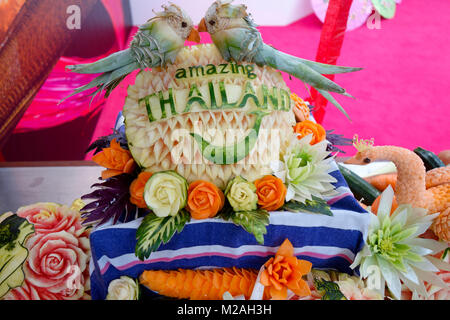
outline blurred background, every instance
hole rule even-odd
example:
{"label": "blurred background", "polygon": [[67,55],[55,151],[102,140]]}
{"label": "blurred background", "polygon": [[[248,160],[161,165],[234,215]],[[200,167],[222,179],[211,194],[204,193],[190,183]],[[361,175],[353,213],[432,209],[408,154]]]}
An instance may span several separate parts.
{"label": "blurred background", "polygon": [[[98,137],[110,134],[118,113],[122,109],[128,85],[134,83],[135,71],[116,88],[108,99],[100,97],[93,100],[86,94],[80,94],[59,104],[57,103],[75,88],[89,82],[92,76],[73,74],[65,70],[65,65],[90,62],[126,48],[138,26],[153,16],[152,10],[159,10],[166,1],[130,0],[79,0],[75,1],[23,0],[0,0],[0,64],[11,73],[0,72],[0,120],[5,124],[0,130],[0,150],[2,161],[41,161],[90,159],[91,154],[85,154],[86,147]],[[440,0],[398,0],[394,17],[390,19],[380,17],[370,0],[354,0],[352,6],[341,52],[336,64],[365,68],[361,72],[336,76],[335,80],[356,98],[336,96],[352,119],[351,123],[330,104],[326,107],[322,123],[325,128],[350,138],[356,133],[362,138],[374,138],[377,145],[395,145],[412,149],[419,146],[437,153],[450,147],[450,105],[445,95],[449,88],[450,62],[450,37],[447,31],[450,2]],[[316,60],[328,0],[236,0],[235,3],[246,3],[266,42],[287,53],[311,60]],[[173,0],[172,2],[184,8],[197,25],[212,1]],[[285,75],[285,80],[293,92],[306,99],[311,94],[304,84]],[[79,28],[69,29],[66,21],[73,13],[67,8],[73,4],[78,5],[82,19]],[[42,22],[53,18],[57,27],[42,27]],[[24,46],[33,46],[32,54],[24,54]],[[211,42],[208,34],[202,33],[202,42]],[[38,63],[40,67],[27,69],[27,63]],[[351,156],[355,151],[351,147],[343,149]],[[33,35],[45,37],[51,40],[36,40]]]}

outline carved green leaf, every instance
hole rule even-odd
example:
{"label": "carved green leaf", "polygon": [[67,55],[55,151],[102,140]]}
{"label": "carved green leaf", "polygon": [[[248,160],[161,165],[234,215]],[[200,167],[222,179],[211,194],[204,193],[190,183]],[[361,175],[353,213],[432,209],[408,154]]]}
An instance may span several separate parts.
{"label": "carved green leaf", "polygon": [[253,211],[243,211],[235,212],[231,206],[227,201],[222,210],[218,213],[216,217],[222,219],[226,221],[230,221],[237,225],[242,227],[248,232],[254,235],[258,243],[263,244],[264,242],[264,236],[267,232],[266,226],[269,225],[269,213],[265,210],[260,209]]}
{"label": "carved green leaf", "polygon": [[322,199],[312,195],[312,200],[307,200],[303,203],[293,200],[286,203],[283,207],[286,210],[293,212],[301,212],[299,211],[316,214],[321,214],[330,216],[334,216],[329,206],[326,201]]}
{"label": "carved green leaf", "polygon": [[136,236],[137,240],[135,251],[136,256],[141,260],[148,258],[152,252],[156,251],[162,243],[167,243],[176,232],[180,233],[183,229],[186,223],[190,221],[190,214],[184,210],[179,211],[175,216],[159,217],[153,214],[148,214],[143,220],[137,230]]}
{"label": "carved green leaf", "polygon": [[244,211],[234,212],[231,217],[231,221],[237,225],[241,226],[248,232],[254,235],[258,243],[263,244],[264,242],[264,236],[267,232],[266,226],[269,225],[269,213],[265,210],[257,210],[253,211]]}
{"label": "carved green leaf", "polygon": [[445,260],[447,256],[450,251],[450,247],[449,247],[445,249],[441,257],[442,260]]}
{"label": "carved green leaf", "polygon": [[317,291],[322,294],[322,300],[346,300],[345,296],[341,292],[338,284],[332,281],[328,281],[324,279],[321,279],[317,278],[314,280],[315,286]]}

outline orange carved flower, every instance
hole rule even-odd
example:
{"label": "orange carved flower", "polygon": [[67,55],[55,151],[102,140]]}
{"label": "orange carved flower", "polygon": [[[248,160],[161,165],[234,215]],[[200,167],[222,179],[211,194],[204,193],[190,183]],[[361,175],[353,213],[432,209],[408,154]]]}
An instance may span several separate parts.
{"label": "orange carved flower", "polygon": [[106,168],[102,173],[102,179],[107,179],[114,176],[124,173],[130,173],[136,168],[136,164],[130,152],[130,151],[123,149],[117,141],[113,139],[110,144],[110,148],[105,148],[99,153],[93,156],[92,160],[98,164]]}
{"label": "orange carved flower", "polygon": [[225,198],[223,192],[219,189],[213,184],[209,182],[201,180],[193,182],[189,185],[188,192],[187,210],[188,210],[193,218],[198,220],[201,219],[205,219],[214,217],[222,208],[225,202]]}
{"label": "orange carved flower", "polygon": [[294,255],[294,249],[290,241],[286,239],[277,251],[276,255],[267,261],[264,265],[265,268],[261,274],[260,281],[269,291],[271,297],[275,300],[283,300],[287,298],[287,289],[289,289],[300,297],[309,296],[311,293],[309,286],[302,278],[302,276],[310,272],[312,265],[309,261],[301,260],[297,259]]}
{"label": "orange carved flower", "polygon": [[145,202],[144,197],[144,189],[147,182],[153,174],[145,171],[140,173],[136,179],[131,183],[130,188],[130,202],[134,204],[139,208],[148,208],[148,207]]}
{"label": "orange carved flower", "polygon": [[298,122],[294,127],[294,132],[300,135],[297,137],[300,139],[310,134],[314,134],[310,144],[313,145],[322,141],[326,138],[326,131],[321,125],[309,120],[304,120],[306,121]]}
{"label": "orange carved flower", "polygon": [[310,112],[310,110],[308,106],[303,99],[302,99],[297,95],[294,93],[291,94],[291,99],[295,102],[293,110],[297,121],[301,122],[302,121],[309,120]]}
{"label": "orange carved flower", "polygon": [[255,181],[254,183],[257,189],[256,192],[258,196],[258,203],[262,209],[269,211],[274,211],[280,208],[284,204],[286,195],[287,189],[282,180],[278,178],[271,175],[268,175],[264,177]]}

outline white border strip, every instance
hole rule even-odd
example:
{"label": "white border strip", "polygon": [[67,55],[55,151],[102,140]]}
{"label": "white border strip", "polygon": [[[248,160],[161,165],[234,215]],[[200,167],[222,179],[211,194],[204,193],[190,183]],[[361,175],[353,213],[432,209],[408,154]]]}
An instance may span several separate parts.
{"label": "white border strip", "polygon": [[[245,245],[236,248],[217,245],[206,245],[204,246],[197,246],[182,248],[175,250],[165,250],[153,252],[150,258],[144,261],[138,260],[134,253],[125,254],[114,258],[110,258],[105,255],[98,259],[97,263],[101,272],[108,263],[118,269],[133,262],[137,262],[141,264],[148,264],[160,259],[172,259],[176,260],[179,257],[190,255],[208,256],[208,253],[214,254],[220,252],[224,257],[229,256],[244,257],[247,255],[266,255],[276,254],[278,247],[272,247]],[[304,246],[294,248],[294,254],[297,256],[306,253],[313,253],[319,255],[334,256],[343,255],[353,262],[355,255],[351,250],[344,248],[325,246]],[[92,265],[90,272],[93,272]]]}

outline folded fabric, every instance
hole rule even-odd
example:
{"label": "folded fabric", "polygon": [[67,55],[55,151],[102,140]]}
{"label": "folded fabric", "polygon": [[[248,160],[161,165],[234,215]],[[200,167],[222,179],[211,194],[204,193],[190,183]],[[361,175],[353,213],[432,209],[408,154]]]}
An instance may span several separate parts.
{"label": "folded fabric", "polygon": [[110,281],[125,275],[136,279],[145,270],[161,270],[232,267],[259,269],[277,250],[287,237],[294,246],[294,253],[298,258],[310,261],[316,269],[333,269],[343,272],[354,273],[349,267],[358,251],[362,248],[370,220],[370,216],[359,204],[353,196],[340,172],[334,162],[332,174],[337,180],[335,186],[339,195],[326,199],[331,208],[333,216],[301,212],[270,212],[270,224],[264,237],[264,245],[258,244],[253,235],[231,222],[227,222],[221,219],[191,220],[180,233],[174,235],[168,243],[163,244],[143,262],[135,256],[136,232],[143,218],[116,225],[103,225],[92,231],[90,236],[92,255],[90,266],[92,299],[105,299]]}

